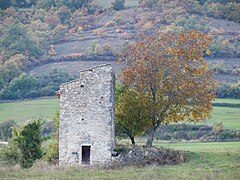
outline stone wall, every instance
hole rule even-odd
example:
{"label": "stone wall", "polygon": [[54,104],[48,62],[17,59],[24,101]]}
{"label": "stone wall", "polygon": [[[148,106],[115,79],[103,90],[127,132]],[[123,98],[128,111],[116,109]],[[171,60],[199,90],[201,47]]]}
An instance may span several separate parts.
{"label": "stone wall", "polygon": [[59,137],[59,165],[82,165],[82,146],[90,146],[90,165],[102,164],[111,160],[112,150],[114,147],[114,96],[115,78],[111,65],[103,65],[86,70],[80,72],[80,79],[67,83],[61,85],[59,93],[60,93],[60,114]]}

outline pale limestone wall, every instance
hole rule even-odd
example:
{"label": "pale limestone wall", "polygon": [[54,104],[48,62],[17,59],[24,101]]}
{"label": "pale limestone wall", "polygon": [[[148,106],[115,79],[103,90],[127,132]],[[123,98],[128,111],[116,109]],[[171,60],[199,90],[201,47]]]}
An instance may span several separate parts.
{"label": "pale limestone wall", "polygon": [[60,90],[60,114],[59,137],[59,165],[82,165],[82,146],[86,145],[91,146],[90,157],[90,165],[96,165],[105,163],[111,160],[112,149],[114,148],[114,94],[115,78],[111,65],[103,65],[80,72],[80,79],[67,83],[61,85]]}

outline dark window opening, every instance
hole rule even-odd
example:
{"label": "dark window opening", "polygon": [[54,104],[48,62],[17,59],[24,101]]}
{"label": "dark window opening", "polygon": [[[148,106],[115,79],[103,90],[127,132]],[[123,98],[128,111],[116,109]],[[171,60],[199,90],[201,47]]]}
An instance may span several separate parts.
{"label": "dark window opening", "polygon": [[82,146],[82,164],[89,165],[90,165],[90,150],[91,146]]}

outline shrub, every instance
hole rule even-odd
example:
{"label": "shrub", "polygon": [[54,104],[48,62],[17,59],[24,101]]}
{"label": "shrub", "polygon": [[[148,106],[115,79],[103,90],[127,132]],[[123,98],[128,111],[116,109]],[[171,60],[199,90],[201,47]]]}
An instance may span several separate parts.
{"label": "shrub", "polygon": [[2,84],[2,88],[3,88],[8,85],[10,81],[11,81],[22,73],[22,68],[21,64],[24,63],[24,58],[25,56],[20,57],[20,59],[18,55],[14,56],[12,56],[8,61],[3,64],[0,65],[0,77]]}
{"label": "shrub", "polygon": [[29,99],[34,98],[40,97],[39,96],[39,91],[35,90],[31,90],[25,94],[25,98]]}
{"label": "shrub", "polygon": [[9,121],[5,121],[1,123],[0,124],[0,140],[6,141],[12,137],[12,129],[15,125],[16,127],[16,122],[13,120],[7,120]]}
{"label": "shrub", "polygon": [[59,112],[58,110],[53,118],[52,122],[54,123],[54,127],[55,131],[53,143],[49,145],[47,152],[44,156],[43,159],[47,161],[51,164],[57,164],[59,160]]}
{"label": "shrub", "polygon": [[219,137],[219,141],[239,141],[240,139],[240,131],[238,130],[233,130],[227,129],[222,132],[221,133]]}
{"label": "shrub", "polygon": [[221,18],[237,22],[238,24],[240,21],[240,4],[236,2],[221,3],[219,2],[209,2],[204,4],[205,11],[208,16],[213,17]]}
{"label": "shrub", "polygon": [[158,4],[159,0],[139,0],[139,4],[144,7],[145,6],[151,8],[152,8]]}
{"label": "shrub", "polygon": [[69,0],[71,1],[67,0],[38,0],[37,2],[37,6],[39,9],[43,9],[48,10],[52,7],[62,8],[60,7],[65,6],[66,6],[71,9],[74,10],[78,9],[84,6],[89,5],[89,2],[90,4],[91,0]]}
{"label": "shrub", "polygon": [[45,160],[50,164],[58,164],[59,158],[59,143],[57,142],[53,142],[55,143],[50,144],[47,151],[48,152],[44,155],[43,159]]}
{"label": "shrub", "polygon": [[7,1],[1,0],[0,3],[0,9],[3,10],[4,10],[10,7],[11,6],[11,2],[8,0]]}
{"label": "shrub", "polygon": [[114,55],[114,51],[113,47],[109,44],[101,44],[103,45],[97,44],[95,48],[95,50],[94,54],[97,55],[114,56],[112,55]]}
{"label": "shrub", "polygon": [[70,21],[71,13],[70,9],[65,6],[64,6],[60,8],[57,12],[59,18],[62,24],[67,25],[69,25]]}
{"label": "shrub", "polygon": [[112,4],[112,8],[117,11],[122,10],[126,7],[124,6],[125,4],[125,0],[115,0]]}
{"label": "shrub", "polygon": [[173,23],[173,28],[174,30],[180,32],[178,31],[194,30],[194,29],[200,31],[207,32],[209,30],[209,26],[210,26],[208,22],[204,19],[198,19],[195,15],[191,15],[185,14],[187,15],[181,15],[177,16]]}
{"label": "shrub", "polygon": [[0,96],[1,99],[9,99],[9,100],[34,98],[44,96],[51,96],[55,95],[55,91],[57,91],[62,83],[67,82],[74,79],[75,78],[71,76],[64,72],[54,69],[53,71],[41,74],[36,78],[30,75],[28,75],[24,73],[20,75],[21,76],[15,78],[9,83],[8,87],[5,88]]}
{"label": "shrub", "polygon": [[39,91],[40,96],[53,96],[54,95],[56,90],[53,90],[56,88],[53,86],[48,86],[41,88]]}
{"label": "shrub", "polygon": [[47,122],[43,124],[41,130],[42,137],[47,138],[51,136],[53,132],[57,131],[54,129],[54,123],[52,122]]}
{"label": "shrub", "polygon": [[240,99],[240,84],[237,83],[235,84],[230,85],[226,84],[219,86],[217,90],[216,95],[219,98],[231,98]]}
{"label": "shrub", "polygon": [[2,95],[2,99],[22,99],[26,98],[26,94],[29,93],[30,90],[34,90],[36,87],[37,79],[31,76],[26,75],[28,74],[23,73],[18,77],[14,78],[9,84],[9,86],[5,89],[4,90]]}
{"label": "shrub", "polygon": [[43,9],[48,11],[51,7],[55,5],[55,0],[46,0],[48,1],[44,0],[38,0],[36,5],[38,9]]}
{"label": "shrub", "polygon": [[2,161],[3,159],[3,163],[7,165],[14,165],[18,163],[19,161],[19,154],[20,154],[19,150],[14,143],[10,142],[9,145],[4,147],[5,148],[0,148],[0,157]]}
{"label": "shrub", "polygon": [[222,122],[218,122],[220,123],[217,123],[214,125],[212,130],[214,135],[219,135],[223,130],[223,126]]}
{"label": "shrub", "polygon": [[36,58],[40,57],[43,54],[42,49],[39,48],[37,43],[33,41],[33,39],[30,35],[26,27],[19,23],[18,24],[14,24],[9,26],[9,27],[4,29],[4,35],[1,37],[0,42],[0,48],[6,48],[9,52],[10,55],[14,55],[23,53],[24,55],[29,56]]}
{"label": "shrub", "polygon": [[181,124],[175,124],[171,125],[163,125],[162,124],[161,129],[157,130],[155,137],[158,139],[163,140],[188,140],[199,139],[203,137],[204,135],[213,133],[212,132],[212,127],[203,125],[199,125]]}
{"label": "shrub", "polygon": [[19,129],[15,128],[14,131],[14,135],[12,139],[13,142],[19,150],[19,162],[22,168],[27,168],[31,167],[36,159],[40,159],[42,157],[41,142],[42,144],[41,129],[42,124],[41,120],[31,120],[33,121],[29,121],[23,128]]}
{"label": "shrub", "polygon": [[211,45],[210,46],[210,51],[211,51],[213,56],[218,57],[222,57],[220,58],[225,57],[232,57],[236,56],[236,52],[234,51],[238,50],[234,47],[234,43],[230,43],[228,39],[223,38],[223,36],[219,36],[221,35],[218,36],[213,38],[213,41]]}

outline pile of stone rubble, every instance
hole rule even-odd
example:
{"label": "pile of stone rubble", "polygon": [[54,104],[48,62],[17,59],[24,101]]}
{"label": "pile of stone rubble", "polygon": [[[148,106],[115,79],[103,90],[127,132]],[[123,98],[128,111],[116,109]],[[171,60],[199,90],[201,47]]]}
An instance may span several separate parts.
{"label": "pile of stone rubble", "polygon": [[182,151],[176,151],[171,149],[157,148],[154,147],[150,148],[138,147],[134,147],[132,148],[121,148],[121,151],[118,156],[116,156],[113,160],[111,164],[112,167],[136,166],[157,165],[172,165],[181,163],[186,161],[184,154]]}

